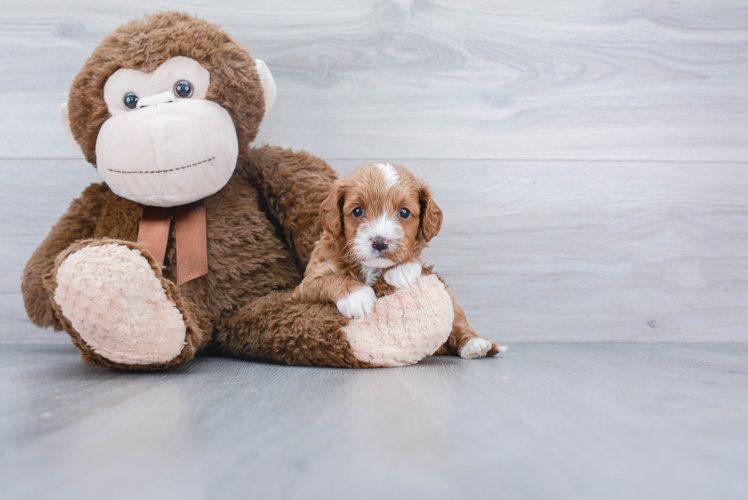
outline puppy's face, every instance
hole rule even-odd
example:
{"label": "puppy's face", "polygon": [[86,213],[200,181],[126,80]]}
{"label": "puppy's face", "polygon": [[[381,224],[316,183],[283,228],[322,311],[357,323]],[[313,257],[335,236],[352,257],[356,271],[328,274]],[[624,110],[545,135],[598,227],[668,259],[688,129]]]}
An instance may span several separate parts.
{"label": "puppy's face", "polygon": [[442,221],[442,212],[433,201],[430,191],[423,181],[417,179],[404,167],[387,163],[376,163],[360,167],[349,176],[338,181],[330,195],[320,207],[320,215],[323,229],[336,238],[345,239],[343,259],[354,265],[384,268],[410,261],[439,231]]}

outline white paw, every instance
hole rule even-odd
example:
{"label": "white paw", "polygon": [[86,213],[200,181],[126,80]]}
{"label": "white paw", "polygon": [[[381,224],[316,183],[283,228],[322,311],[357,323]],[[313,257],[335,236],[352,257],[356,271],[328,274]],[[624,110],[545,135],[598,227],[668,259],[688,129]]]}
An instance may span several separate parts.
{"label": "white paw", "polygon": [[484,357],[492,347],[492,343],[486,339],[478,337],[470,340],[460,351],[460,357],[464,359],[470,359]]}
{"label": "white paw", "polygon": [[422,276],[422,267],[420,263],[414,262],[410,263],[401,264],[389,270],[385,273],[384,280],[389,284],[397,288],[409,288],[414,285],[417,280]]}
{"label": "white paw", "polygon": [[364,318],[372,312],[377,301],[376,295],[371,287],[367,286],[350,293],[350,294],[336,303],[337,307],[342,314],[349,318],[355,318],[359,319]]}

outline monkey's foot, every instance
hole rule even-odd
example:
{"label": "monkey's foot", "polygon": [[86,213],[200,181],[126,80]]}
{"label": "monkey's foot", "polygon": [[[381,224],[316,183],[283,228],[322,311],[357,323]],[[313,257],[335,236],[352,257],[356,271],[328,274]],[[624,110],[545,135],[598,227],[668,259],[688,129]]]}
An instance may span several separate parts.
{"label": "monkey's foot", "polygon": [[365,318],[351,321],[344,329],[347,339],[356,358],[371,365],[387,367],[413,364],[434,353],[447,339],[451,331],[454,318],[454,309],[450,298],[443,285],[434,274],[420,278],[411,288],[399,289],[394,293],[379,299],[373,312]]}
{"label": "monkey's foot", "polygon": [[[95,363],[126,368],[162,368],[192,358],[194,349],[186,349],[188,333],[193,334],[175,300],[177,288],[156,274],[157,265],[132,244],[95,241],[67,254],[57,267],[54,299],[66,321],[66,327],[86,359]],[[76,335],[83,342],[76,342]]]}

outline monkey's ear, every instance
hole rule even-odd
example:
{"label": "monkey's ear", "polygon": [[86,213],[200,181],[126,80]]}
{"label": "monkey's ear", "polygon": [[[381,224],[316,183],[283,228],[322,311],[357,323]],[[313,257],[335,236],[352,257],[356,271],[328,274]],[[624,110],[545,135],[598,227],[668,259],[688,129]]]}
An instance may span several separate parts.
{"label": "monkey's ear", "polygon": [[259,59],[255,59],[257,70],[259,74],[263,90],[265,103],[265,114],[266,116],[273,106],[277,95],[277,88],[271,73],[265,62]]}
{"label": "monkey's ear", "polygon": [[68,113],[68,106],[67,101],[60,106],[60,112],[61,120],[67,136],[69,137],[71,141],[77,145],[77,143],[74,138],[71,128]]}

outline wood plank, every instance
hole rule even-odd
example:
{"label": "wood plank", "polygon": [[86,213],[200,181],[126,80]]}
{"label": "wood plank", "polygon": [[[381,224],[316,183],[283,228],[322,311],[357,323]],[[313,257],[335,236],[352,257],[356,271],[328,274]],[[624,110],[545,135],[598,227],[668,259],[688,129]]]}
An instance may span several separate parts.
{"label": "wood plank", "polygon": [[349,370],[290,367],[205,357],[176,372],[124,374],[84,365],[72,346],[5,346],[0,352],[0,483],[7,498],[100,498],[105,491],[108,498],[365,498],[644,498],[742,498],[747,488],[748,406],[748,358],[732,355],[733,350],[745,350],[746,344],[697,344],[687,347],[659,344],[523,344],[509,350],[503,358],[471,361],[434,357],[415,367],[381,370]]}
{"label": "wood plank", "polygon": [[[424,257],[445,278],[460,299],[474,328],[495,341],[583,341],[748,340],[748,218],[748,181],[745,164],[585,162],[401,161],[417,174],[426,176],[445,215],[443,228]],[[83,161],[27,160],[4,160],[0,162],[0,212],[7,215],[0,222],[0,330],[10,341],[37,332],[27,321],[19,292],[19,276],[27,259],[74,197],[90,182],[98,180],[96,172]],[[361,160],[336,160],[332,165],[344,175],[358,165]]]}
{"label": "wood plank", "polygon": [[210,3],[132,0],[128,2],[8,0],[0,4],[0,146],[0,158],[80,157],[60,127],[58,110],[76,73],[99,41],[119,25],[144,12],[183,8],[222,25],[270,66],[279,85],[279,102],[264,124],[258,141],[311,150],[325,158],[375,158],[570,159],[744,161],[748,154],[748,94],[744,91],[748,75],[748,4],[738,0],[699,1],[599,0],[544,2],[470,0],[456,3],[448,0],[380,2],[375,0],[300,2],[287,0],[252,7],[240,0]]}

